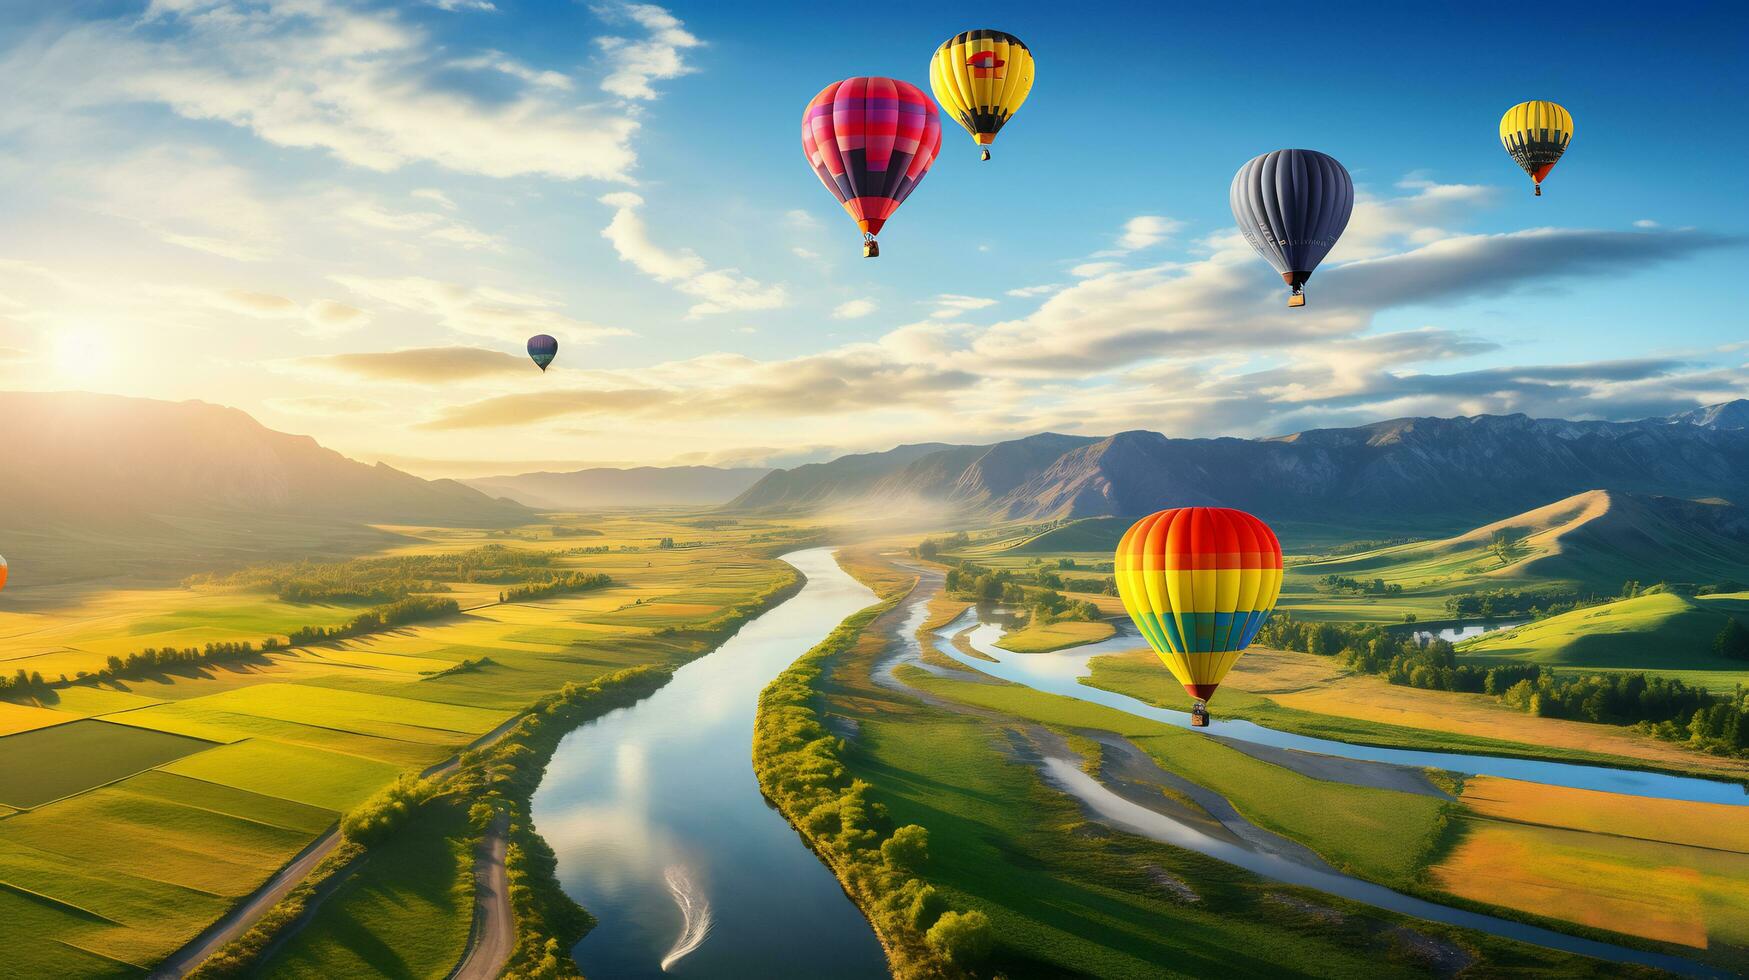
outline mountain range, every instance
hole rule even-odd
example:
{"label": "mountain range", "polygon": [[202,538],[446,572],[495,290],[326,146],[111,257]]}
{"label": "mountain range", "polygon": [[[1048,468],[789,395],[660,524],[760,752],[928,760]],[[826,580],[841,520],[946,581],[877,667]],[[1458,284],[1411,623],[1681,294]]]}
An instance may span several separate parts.
{"label": "mountain range", "polygon": [[518,503],[494,498],[452,480],[425,480],[382,464],[367,465],[320,446],[312,438],[270,430],[240,410],[195,401],[173,402],[74,392],[0,392],[0,551],[13,567],[7,595],[14,602],[35,587],[127,579],[152,583],[268,558],[321,558],[357,554],[396,541],[395,534],[370,525],[385,524],[496,528],[527,523],[535,514]]}
{"label": "mountain range", "polygon": [[770,473],[726,506],[731,511],[790,513],[812,510],[891,511],[912,505],[942,509],[960,519],[1053,520],[1101,516],[1132,517],[1165,507],[1198,504],[1238,507],[1269,520],[1384,530],[1455,531],[1598,488],[1690,498],[1744,498],[1749,478],[1749,401],[1737,400],[1667,417],[1625,422],[1536,419],[1523,415],[1393,419],[1355,427],[1315,429],[1273,438],[1175,438],[1140,429],[1098,439],[1049,433],[987,445],[913,445]]}
{"label": "mountain range", "polygon": [[610,506],[668,506],[675,505],[714,506],[728,502],[772,471],[768,468],[723,468],[706,466],[644,467],[628,468],[590,468],[567,472],[538,472],[463,480],[466,485],[496,497],[503,497],[540,510],[570,510]]}

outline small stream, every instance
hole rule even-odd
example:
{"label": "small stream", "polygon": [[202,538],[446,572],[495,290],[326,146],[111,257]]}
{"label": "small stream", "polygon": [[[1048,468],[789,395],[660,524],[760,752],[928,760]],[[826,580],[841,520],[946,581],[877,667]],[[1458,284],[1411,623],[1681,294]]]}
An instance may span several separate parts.
{"label": "small stream", "polygon": [[[1215,716],[1208,728],[1195,731],[1224,739],[1362,761],[1500,777],[1550,785],[1664,799],[1749,806],[1749,790],[1739,783],[1634,770],[1484,755],[1382,748],[1282,732],[1244,720],[1221,719],[1218,697],[1210,707]],[[1097,656],[1132,651],[1146,645],[1127,625],[1107,640],[1046,654],[1016,654],[995,645],[1005,631],[999,611],[970,609],[939,632],[943,640],[936,645],[947,655],[979,671],[1032,688],[1106,706],[1155,721],[1190,728],[1189,713],[1154,706],[1135,698],[1079,682],[1091,674],[1090,660]],[[996,662],[968,657],[953,647],[947,638],[965,631],[970,647]]]}
{"label": "small stream", "polygon": [[[1249,824],[1235,813],[1222,819],[1232,836],[1218,839],[1202,828],[1128,799],[1081,769],[1077,760],[1047,755],[1039,763],[1043,779],[1077,799],[1102,822],[1200,853],[1269,878],[1415,917],[1614,962],[1643,964],[1686,976],[1724,976],[1721,972],[1696,961],[1587,939],[1502,918],[1442,905],[1341,873],[1296,844]],[[1381,749],[1278,732],[1246,721],[1217,721],[1204,733],[1212,737],[1294,750],[1286,755],[1303,752],[1389,766],[1427,767],[1644,796],[1744,805],[1749,799],[1741,786],[1707,780],[1566,764],[1462,754]],[[971,608],[935,633],[937,650],[976,671],[1036,689],[1114,708],[1145,718],[1189,728],[1189,714],[1162,709],[1129,697],[1078,683],[1093,656],[1136,649],[1142,641],[1132,632],[1057,653],[1019,655],[994,645],[1004,632],[1001,610]],[[877,680],[888,686],[902,685],[894,671],[901,662],[939,675],[945,671],[923,662],[917,632],[926,617],[927,594],[920,588],[890,655],[878,668]],[[971,658],[952,646],[952,637],[964,633],[971,647],[995,662]]]}

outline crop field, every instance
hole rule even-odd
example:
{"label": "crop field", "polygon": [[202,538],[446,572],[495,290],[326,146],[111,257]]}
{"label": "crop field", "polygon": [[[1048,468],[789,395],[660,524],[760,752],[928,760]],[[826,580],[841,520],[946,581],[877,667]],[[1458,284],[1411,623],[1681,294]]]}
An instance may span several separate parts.
{"label": "crop field", "polygon": [[1485,820],[1467,820],[1464,838],[1448,858],[1431,871],[1435,884],[1457,896],[1693,948],[1735,947],[1719,951],[1739,968],[1749,963],[1749,855],[1603,834]]}
{"label": "crop field", "polygon": [[176,761],[165,767],[165,771],[252,792],[339,811],[349,810],[395,779],[404,767],[355,756],[261,739],[249,739]]}
{"label": "crop field", "polygon": [[1498,820],[1541,825],[1749,854],[1749,820],[1744,819],[1743,808],[1717,804],[1623,796],[1604,792],[1544,785],[1494,777],[1474,777],[1466,780],[1461,799],[1472,813]]}
{"label": "crop field", "polygon": [[[497,583],[451,583],[450,597],[487,604],[458,616],[256,658],[55,689],[0,704],[0,759],[0,932],[41,938],[3,960],[31,975],[137,976],[209,923],[340,817],[401,775],[441,762],[545,693],[634,664],[680,662],[709,648],[705,633],[726,610],[794,580],[789,566],[748,551],[750,535],[791,533],[775,523],[706,529],[660,520],[601,517],[604,536],[554,539],[546,527],[503,532],[404,527],[391,541],[396,552],[447,553],[488,544],[564,552],[554,567],[610,574],[612,585],[594,591],[500,604]],[[415,975],[444,972],[468,931],[468,894],[447,895],[461,831],[451,827],[426,836],[425,850],[379,862],[332,906],[337,916],[276,959],[276,975],[356,975],[370,961],[393,973],[402,960]],[[282,603],[271,595],[168,588],[103,592],[81,587],[56,607],[39,588],[28,613],[8,613],[0,629],[29,632],[71,671],[103,664],[94,637],[122,638],[120,652],[191,639],[210,612],[211,639],[259,639],[294,626],[351,618],[353,607]],[[360,923],[396,929],[392,942]],[[616,549],[605,553],[573,553],[584,546]],[[684,546],[657,548],[664,536]]]}
{"label": "crop field", "polygon": [[[110,724],[99,720],[81,720],[0,738],[0,802],[18,808],[31,808],[120,779],[131,774],[213,747],[211,743],[187,737]],[[16,822],[6,823],[8,831]]]}

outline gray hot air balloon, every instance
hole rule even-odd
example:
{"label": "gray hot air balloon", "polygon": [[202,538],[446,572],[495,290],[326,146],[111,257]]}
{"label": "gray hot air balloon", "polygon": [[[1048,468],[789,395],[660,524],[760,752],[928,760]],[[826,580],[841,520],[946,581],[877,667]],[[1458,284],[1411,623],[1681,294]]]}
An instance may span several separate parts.
{"label": "gray hot air balloon", "polygon": [[1344,167],[1331,156],[1312,150],[1288,149],[1269,152],[1253,158],[1237,171],[1230,188],[1230,207],[1240,230],[1251,246],[1293,287],[1288,306],[1304,306],[1303,285],[1337,241],[1350,219],[1354,200],[1352,180]]}

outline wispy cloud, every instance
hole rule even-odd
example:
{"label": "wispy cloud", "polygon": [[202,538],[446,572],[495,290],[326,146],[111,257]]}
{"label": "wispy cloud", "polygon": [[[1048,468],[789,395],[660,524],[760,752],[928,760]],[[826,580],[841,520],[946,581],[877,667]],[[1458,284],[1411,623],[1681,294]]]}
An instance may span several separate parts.
{"label": "wispy cloud", "polygon": [[536,370],[528,359],[492,350],[469,347],[436,347],[383,352],[348,353],[305,358],[298,362],[302,366],[372,381],[389,381],[433,385],[498,375],[525,374]]}
{"label": "wispy cloud", "polygon": [[601,202],[615,209],[613,218],[602,233],[622,259],[654,279],[701,300],[689,309],[689,318],[732,311],[760,310],[781,307],[789,301],[783,285],[767,285],[732,268],[712,269],[705,260],[689,250],[670,250],[657,245],[652,239],[639,210],[644,204],[643,197],[629,192],[615,192],[602,197]]}
{"label": "wispy cloud", "polygon": [[834,308],[831,316],[835,319],[854,319],[868,316],[876,311],[877,306],[874,301],[867,299],[855,299],[843,303]]}
{"label": "wispy cloud", "polygon": [[632,22],[647,31],[643,39],[612,36],[596,39],[609,65],[609,72],[600,85],[603,90],[626,99],[647,100],[658,97],[652,82],[680,77],[697,70],[685,63],[684,51],[701,46],[703,42],[685,30],[681,21],[661,7],[649,4],[620,3],[594,7],[603,18]]}
{"label": "wispy cloud", "polygon": [[627,336],[628,331],[571,318],[558,310],[556,301],[544,297],[482,285],[467,285],[415,276],[388,278],[338,275],[331,278],[366,301],[433,318],[440,325],[457,333],[521,343],[531,334],[545,332],[559,337],[562,343],[586,343],[612,336]]}

